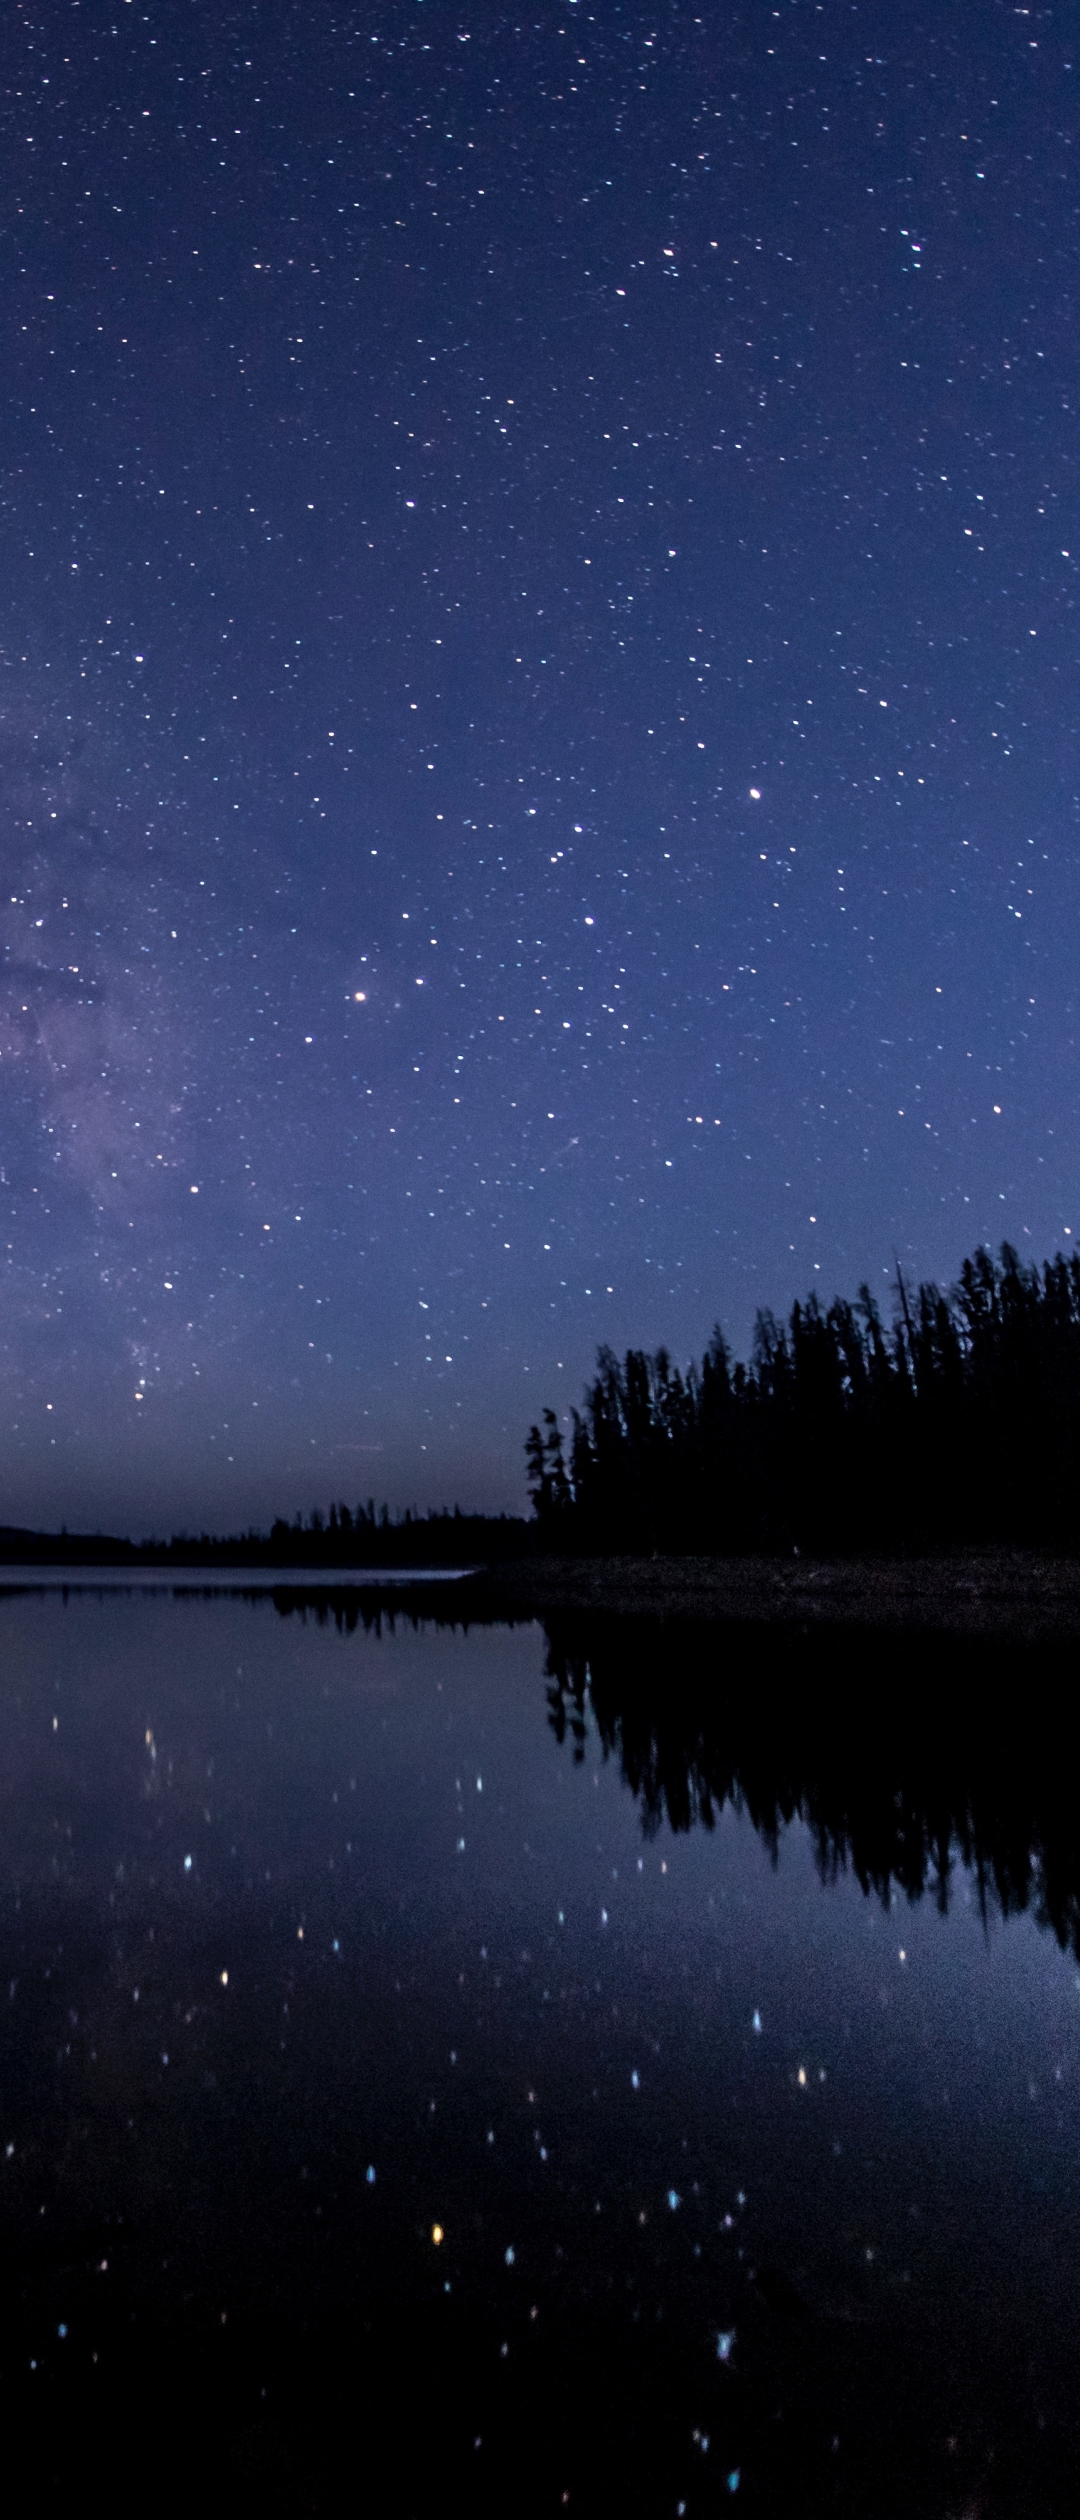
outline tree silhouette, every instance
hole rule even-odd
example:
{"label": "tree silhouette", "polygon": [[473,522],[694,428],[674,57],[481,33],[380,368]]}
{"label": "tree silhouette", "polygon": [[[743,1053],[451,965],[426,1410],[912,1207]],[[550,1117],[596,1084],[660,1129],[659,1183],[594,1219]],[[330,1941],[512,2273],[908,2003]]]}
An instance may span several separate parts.
{"label": "tree silhouette", "polygon": [[1008,1243],[996,1260],[983,1248],[964,1261],[956,1286],[947,1293],[929,1281],[912,1290],[897,1269],[895,1321],[887,1331],[869,1287],[825,1307],[813,1293],[781,1324],[770,1311],[758,1314],[750,1362],[734,1364],[719,1328],[700,1363],[677,1369],[666,1350],[601,1351],[581,1409],[572,1411],[568,1465],[554,1412],[529,1433],[526,1450],[535,1522],[545,1545],[577,1552],[732,1552],[759,1549],[865,1550],[998,1543],[1075,1548],[1080,1536],[1080,1256],[1027,1267]]}

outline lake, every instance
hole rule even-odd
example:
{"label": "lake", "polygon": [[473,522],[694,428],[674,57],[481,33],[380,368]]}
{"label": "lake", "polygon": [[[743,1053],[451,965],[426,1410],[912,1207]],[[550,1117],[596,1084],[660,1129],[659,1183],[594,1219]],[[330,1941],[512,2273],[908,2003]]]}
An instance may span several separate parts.
{"label": "lake", "polygon": [[644,2513],[1043,2515],[1076,2511],[1080,2418],[1080,1830],[1060,1730],[1061,1656],[859,1636],[598,1618],[460,1628],[359,1595],[0,1585],[0,2185],[3,2243],[0,2367],[8,2442],[30,2448],[43,2486],[108,2475],[159,2509],[190,2498],[281,2511]]}

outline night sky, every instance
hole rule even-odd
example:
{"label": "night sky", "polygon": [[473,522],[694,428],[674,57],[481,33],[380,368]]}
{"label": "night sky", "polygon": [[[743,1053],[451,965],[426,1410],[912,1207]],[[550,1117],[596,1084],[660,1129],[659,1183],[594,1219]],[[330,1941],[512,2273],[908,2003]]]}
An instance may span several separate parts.
{"label": "night sky", "polygon": [[717,1317],[744,1352],[758,1307],[874,1285],[888,1314],[894,1264],[948,1280],[980,1239],[1041,1259],[1079,1236],[1076,505],[1077,40],[1070,11],[995,5],[573,5],[57,0],[5,10],[1,37],[3,373],[0,377],[0,1243],[0,1519],[133,1529],[237,1525],[336,1497],[521,1508],[524,1432],[544,1402],[576,1402],[600,1339],[700,1352]]}

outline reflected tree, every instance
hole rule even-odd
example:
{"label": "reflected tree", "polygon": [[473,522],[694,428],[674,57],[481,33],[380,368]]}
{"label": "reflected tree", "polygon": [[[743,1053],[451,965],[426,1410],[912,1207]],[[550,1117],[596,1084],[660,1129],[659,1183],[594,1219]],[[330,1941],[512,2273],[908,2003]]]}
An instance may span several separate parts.
{"label": "reflected tree", "polygon": [[909,1640],[822,1630],[809,1635],[667,1620],[548,1620],[548,1720],[582,1761],[591,1728],[639,1803],[645,1835],[714,1828],[726,1807],[744,1813],[777,1861],[785,1832],[799,1822],[810,1832],[822,1881],[833,1883],[848,1872],[881,1903],[930,1895],[945,1912],[958,1869],[973,1886],[984,1918],[1030,1913],[1080,1958],[1080,1814],[1054,1722],[1035,1723],[1031,1708],[1057,1701],[1053,1661],[956,1641]]}

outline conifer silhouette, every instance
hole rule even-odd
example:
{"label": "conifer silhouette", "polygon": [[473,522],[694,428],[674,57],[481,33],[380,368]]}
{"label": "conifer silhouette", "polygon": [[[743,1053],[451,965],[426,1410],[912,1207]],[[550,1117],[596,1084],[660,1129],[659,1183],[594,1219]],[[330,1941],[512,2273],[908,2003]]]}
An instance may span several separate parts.
{"label": "conifer silhouette", "polygon": [[529,1433],[526,1449],[533,1516],[546,1545],[592,1554],[652,1551],[719,1553],[796,1547],[841,1551],[1001,1543],[1075,1548],[1080,1536],[1080,1256],[1027,1266],[1007,1242],[996,1259],[984,1248],[965,1260],[951,1292],[928,1281],[912,1291],[897,1267],[895,1324],[887,1331],[868,1286],[824,1308],[816,1294],[794,1305],[786,1325],[759,1312],[749,1364],[735,1364],[718,1327],[700,1364],[680,1370],[665,1350],[598,1351],[596,1373],[571,1421],[568,1464],[554,1412]]}

